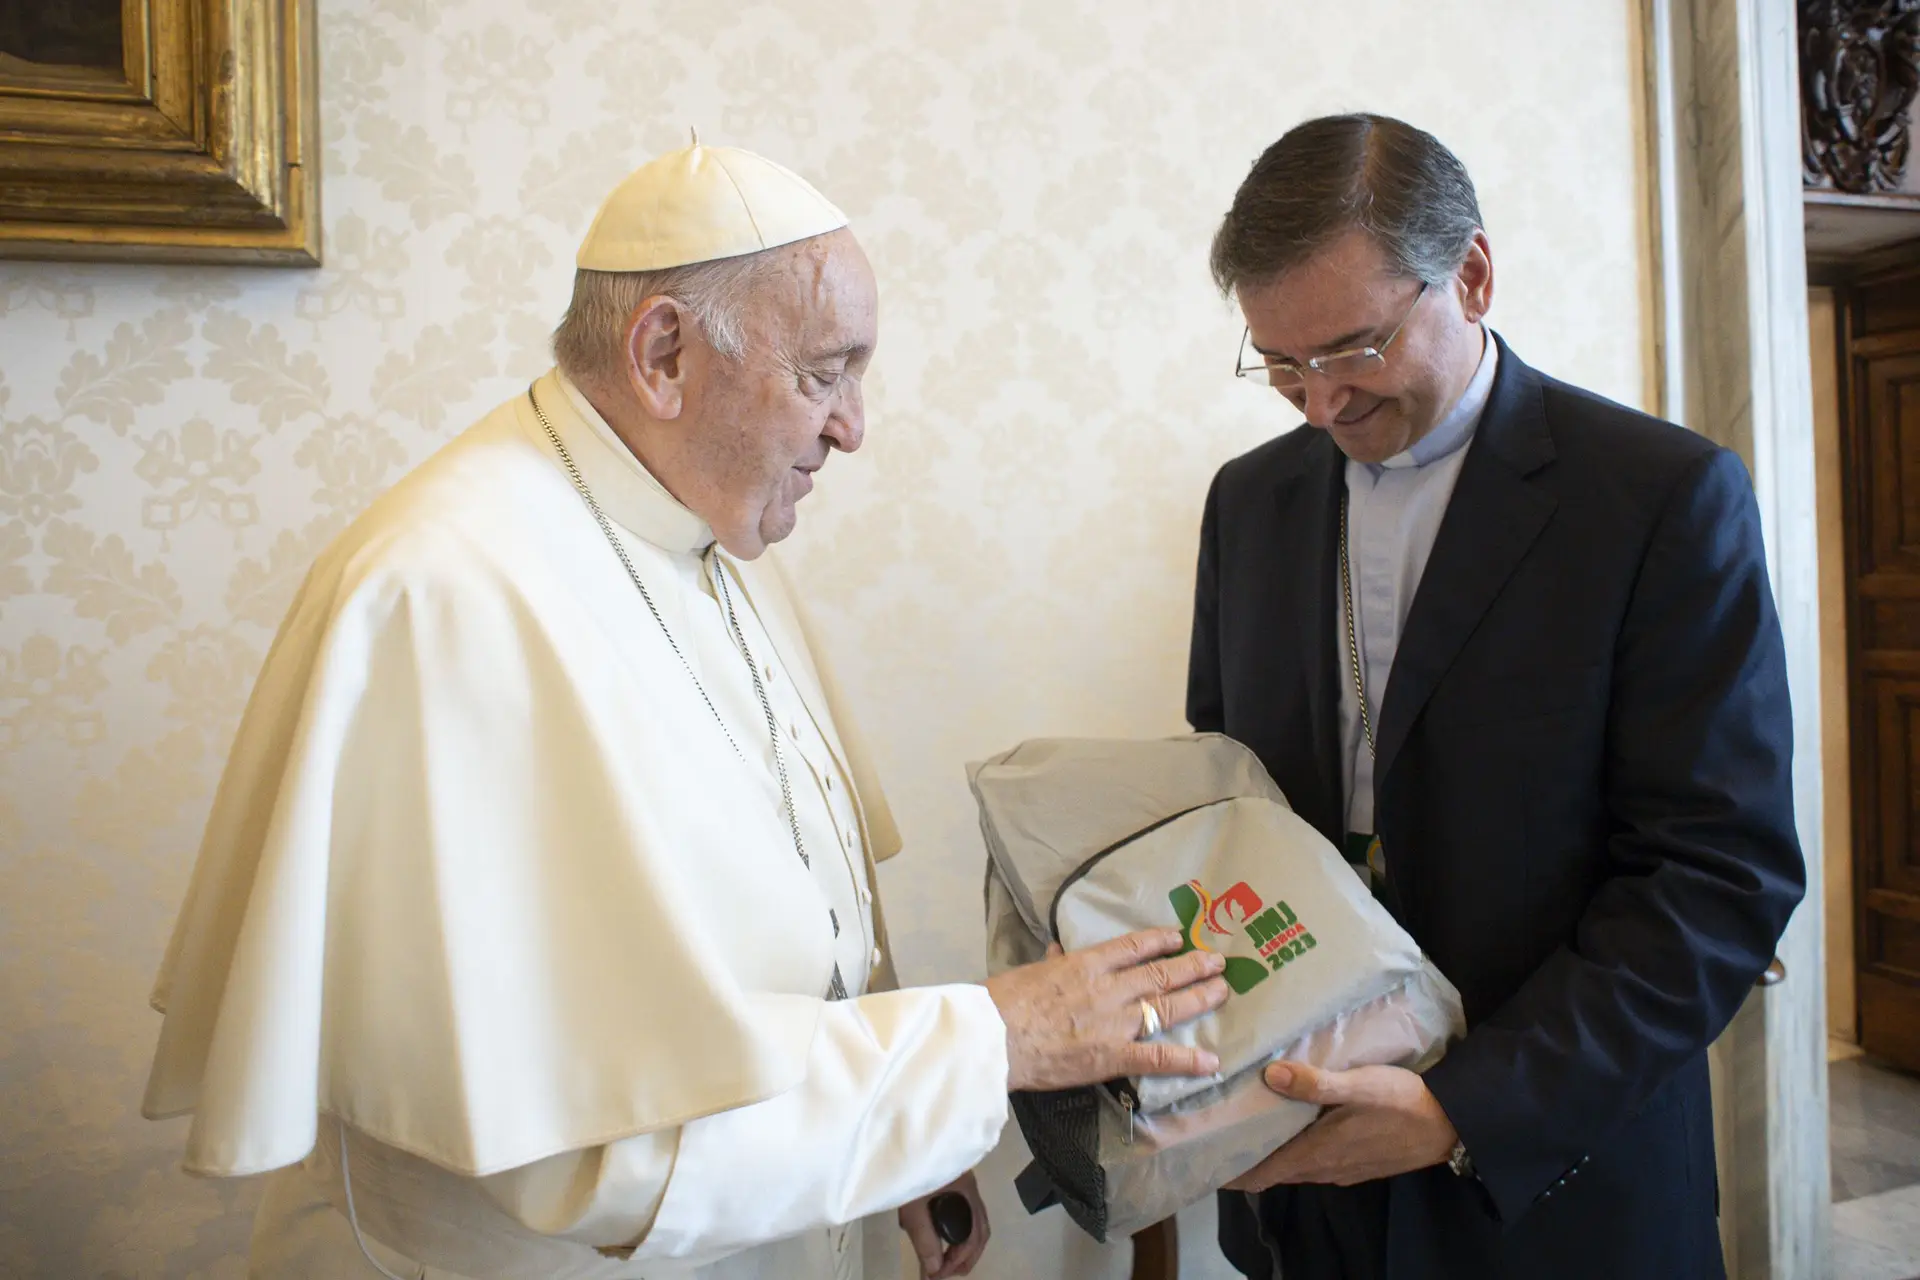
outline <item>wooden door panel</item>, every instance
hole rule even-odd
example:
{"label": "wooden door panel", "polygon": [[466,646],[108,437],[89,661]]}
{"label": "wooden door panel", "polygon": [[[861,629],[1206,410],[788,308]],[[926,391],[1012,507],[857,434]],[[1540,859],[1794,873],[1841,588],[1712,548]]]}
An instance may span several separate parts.
{"label": "wooden door panel", "polygon": [[1855,338],[1868,339],[1884,333],[1899,339],[1909,338],[1912,332],[1920,328],[1920,288],[1916,288],[1916,274],[1911,266],[1886,278],[1855,282],[1850,291],[1854,313],[1852,331]]}
{"label": "wooden door panel", "polygon": [[1920,923],[1894,915],[1881,915],[1873,921],[1873,939],[1869,949],[1876,954],[1869,964],[1870,970],[1878,976],[1910,982],[1920,981]]}
{"label": "wooden door panel", "polygon": [[[1920,594],[1910,595],[1865,596],[1860,602],[1858,646],[1871,669],[1889,674],[1920,674]],[[1896,580],[1887,574],[1881,585],[1890,586],[1897,582],[1906,587],[1920,585],[1911,577]]]}
{"label": "wooden door panel", "polygon": [[1862,409],[1859,435],[1863,458],[1871,461],[1859,493],[1866,501],[1861,523],[1867,557],[1861,568],[1862,587],[1871,591],[1872,580],[1889,574],[1920,585],[1920,350],[1902,354],[1860,358],[1856,362]]}
{"label": "wooden door panel", "polygon": [[[1920,681],[1865,675],[1869,703],[1867,731],[1872,740],[1875,775],[1871,791],[1876,801],[1860,842],[1866,856],[1855,865],[1871,912],[1884,916],[1894,904],[1874,900],[1874,891],[1911,899],[1910,916],[1920,920],[1920,848],[1916,848],[1916,805],[1920,784]],[[1869,951],[1860,953],[1861,961],[1871,964],[1875,959]]]}
{"label": "wooden door panel", "polygon": [[1855,906],[1855,954],[1860,1038],[1863,1048],[1920,1071],[1920,330],[1913,328],[1920,278],[1909,275],[1897,289],[1861,287],[1850,298],[1845,339],[1848,392],[1843,398],[1843,517],[1847,543],[1848,657],[1851,715]]}
{"label": "wooden door panel", "polygon": [[1914,988],[1913,983],[1863,971],[1859,976],[1858,996],[1862,1048],[1876,1056],[1911,1069],[1920,1059],[1920,1020],[1913,1017]]}

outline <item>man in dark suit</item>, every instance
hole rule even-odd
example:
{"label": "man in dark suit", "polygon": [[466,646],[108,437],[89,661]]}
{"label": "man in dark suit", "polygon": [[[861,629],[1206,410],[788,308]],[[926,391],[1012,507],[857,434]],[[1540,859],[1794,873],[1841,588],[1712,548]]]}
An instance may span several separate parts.
{"label": "man in dark suit", "polygon": [[1706,440],[1535,372],[1484,327],[1494,272],[1471,181],[1457,159],[1429,134],[1381,116],[1339,116],[1299,125],[1259,158],[1214,240],[1213,271],[1247,318],[1241,372],[1282,392],[1307,423],[1222,467],[1208,496],[1201,539],[1187,709],[1195,730],[1225,732],[1255,750],[1299,813],[1332,839],[1462,994],[1469,1030],[1425,1076],[1386,1066],[1327,1073],[1299,1064],[1269,1067],[1270,1086],[1329,1107],[1315,1124],[1222,1194],[1221,1244],[1243,1273],[1291,1280],[1641,1280],[1722,1276],[1707,1050],[1764,970],[1805,884],[1791,803],[1789,696],[1756,505],[1741,461]]}

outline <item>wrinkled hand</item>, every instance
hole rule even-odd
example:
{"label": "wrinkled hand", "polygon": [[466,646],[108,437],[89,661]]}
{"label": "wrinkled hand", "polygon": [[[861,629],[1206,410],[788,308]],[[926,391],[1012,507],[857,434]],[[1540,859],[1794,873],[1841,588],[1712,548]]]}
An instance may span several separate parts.
{"label": "wrinkled hand", "polygon": [[898,1211],[899,1224],[908,1237],[919,1260],[923,1280],[939,1280],[968,1275],[980,1259],[990,1236],[988,1215],[972,1172],[968,1172],[933,1195],[954,1192],[964,1195],[973,1210],[973,1230],[968,1239],[948,1247],[934,1228],[929,1207],[932,1196],[912,1201]]}
{"label": "wrinkled hand", "polygon": [[1228,1184],[1229,1189],[1258,1192],[1279,1184],[1305,1183],[1347,1185],[1383,1178],[1443,1163],[1458,1140],[1455,1128],[1418,1074],[1398,1067],[1368,1066],[1345,1071],[1327,1071],[1294,1061],[1269,1064],[1264,1075],[1268,1086],[1282,1095],[1330,1108],[1311,1125],[1241,1177]]}
{"label": "wrinkled hand", "polygon": [[1010,1090],[1055,1090],[1137,1075],[1209,1075],[1219,1068],[1215,1055],[1160,1039],[1141,1041],[1142,1001],[1152,1002],[1164,1027],[1171,1027],[1216,1009],[1228,996],[1221,955],[1206,950],[1173,956],[1185,943],[1178,929],[1143,930],[1067,955],[1052,945],[1045,960],[1005,971],[985,983],[1006,1025]]}

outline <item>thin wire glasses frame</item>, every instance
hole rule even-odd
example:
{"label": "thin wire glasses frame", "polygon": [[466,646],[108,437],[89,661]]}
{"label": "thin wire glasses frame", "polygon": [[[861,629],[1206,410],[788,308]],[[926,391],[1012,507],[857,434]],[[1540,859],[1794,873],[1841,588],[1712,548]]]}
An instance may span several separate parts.
{"label": "thin wire glasses frame", "polygon": [[[1265,355],[1251,345],[1250,328],[1245,329],[1236,365],[1235,376],[1280,390],[1292,390],[1304,385],[1306,372],[1311,371],[1330,378],[1360,377],[1372,373],[1384,365],[1386,352],[1404,328],[1431,286],[1425,281],[1399,323],[1379,344],[1349,348],[1308,359],[1304,364]],[[1247,359],[1250,348],[1255,358],[1251,364]]]}

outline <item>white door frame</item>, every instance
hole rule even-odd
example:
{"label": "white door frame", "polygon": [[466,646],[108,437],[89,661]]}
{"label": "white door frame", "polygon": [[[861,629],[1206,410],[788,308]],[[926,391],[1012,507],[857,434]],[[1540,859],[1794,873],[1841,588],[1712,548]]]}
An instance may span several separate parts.
{"label": "white door frame", "polygon": [[1778,949],[1788,975],[1784,983],[1755,992],[1713,1051],[1723,1236],[1730,1275],[1740,1280],[1826,1280],[1831,1224],[1822,884],[1818,602],[1813,429],[1803,225],[1796,7],[1792,0],[1638,0],[1647,89],[1645,119],[1651,261],[1652,380],[1657,411],[1740,453],[1753,473],[1784,637],[1793,708],[1795,805],[1810,891]]}

